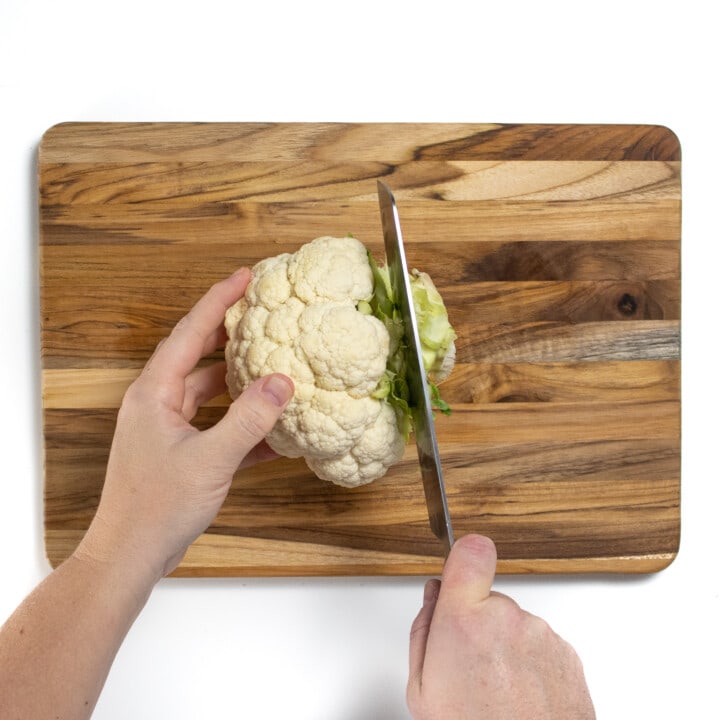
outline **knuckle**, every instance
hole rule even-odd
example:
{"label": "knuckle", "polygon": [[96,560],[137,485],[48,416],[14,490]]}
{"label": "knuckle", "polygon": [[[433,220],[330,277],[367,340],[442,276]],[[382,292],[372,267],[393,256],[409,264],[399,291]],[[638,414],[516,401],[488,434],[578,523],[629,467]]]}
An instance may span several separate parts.
{"label": "knuckle", "polygon": [[179,319],[174,326],[171,332],[175,332],[182,331],[188,324],[190,319],[188,313]]}
{"label": "knuckle", "polygon": [[145,383],[139,379],[131,383],[124,394],[121,406],[123,408],[130,408],[144,404],[147,400],[148,396],[148,390]]}
{"label": "knuckle", "polygon": [[493,609],[494,614],[498,621],[509,628],[521,628],[527,614],[521,608],[513,599],[505,595],[498,593],[493,593],[490,599]]}
{"label": "knuckle", "polygon": [[259,442],[263,438],[267,435],[271,427],[264,415],[254,407],[245,405],[237,408],[235,415],[235,421],[241,434],[245,435]]}

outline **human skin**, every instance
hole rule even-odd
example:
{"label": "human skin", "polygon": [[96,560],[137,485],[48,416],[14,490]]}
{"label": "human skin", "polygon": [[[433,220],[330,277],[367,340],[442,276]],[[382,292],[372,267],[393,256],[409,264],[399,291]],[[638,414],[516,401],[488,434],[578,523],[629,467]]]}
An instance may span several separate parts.
{"label": "human skin", "polygon": [[492,590],[497,558],[494,544],[487,538],[477,535],[465,535],[455,543],[444,566],[442,581],[431,580],[426,584],[423,606],[412,625],[410,647],[410,670],[407,691],[408,705],[415,720],[509,720],[592,720],[595,715],[580,660],[571,646],[551,630],[545,621],[522,610],[511,598]]}
{"label": "human skin", "polygon": [[262,441],[292,397],[293,389],[290,379],[276,374],[255,381],[229,408],[225,416],[211,429],[200,432],[189,423],[202,403],[225,391],[224,362],[195,369],[199,360],[225,344],[224,312],[243,294],[251,273],[243,269],[213,286],[159,346],[123,399],[109,459],[104,488],[95,518],[76,551],[35,589],[0,630],[0,716],[5,720],[30,720],[38,717],[78,720],[90,717],[115,656],[125,636],[159,579],[176,568],[190,543],[210,525],[224,500],[236,469],[275,455]]}

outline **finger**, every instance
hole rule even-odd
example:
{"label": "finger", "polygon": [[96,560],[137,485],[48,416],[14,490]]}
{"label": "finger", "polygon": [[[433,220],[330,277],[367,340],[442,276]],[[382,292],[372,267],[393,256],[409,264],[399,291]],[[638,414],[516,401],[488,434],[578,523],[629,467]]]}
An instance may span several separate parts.
{"label": "finger", "polygon": [[409,662],[408,694],[419,691],[422,677],[422,673],[430,628],[440,588],[440,581],[434,578],[426,583],[424,591],[423,605],[412,624],[410,633]]}
{"label": "finger", "polygon": [[292,398],[294,388],[291,379],[281,374],[275,373],[255,381],[231,404],[225,416],[213,427],[201,434],[205,450],[211,454],[214,464],[222,464],[233,473],[245,458],[268,434]]}
{"label": "finger", "polygon": [[210,334],[203,345],[201,357],[204,357],[224,347],[227,340],[227,333],[223,323]]}
{"label": "finger", "polygon": [[186,377],[204,355],[217,348],[224,337],[222,327],[226,311],[242,296],[250,280],[250,271],[246,268],[241,268],[235,274],[215,284],[176,325],[168,338],[158,348],[152,360],[145,368],[155,376],[173,379]]}
{"label": "finger", "polygon": [[[211,333],[204,345],[202,355],[203,357],[211,353],[216,350],[223,348],[227,342],[228,338],[226,329],[224,323]],[[157,344],[152,354],[146,362],[146,369],[151,366],[158,352],[168,339],[168,337],[164,337]]]}
{"label": "finger", "polygon": [[193,418],[200,407],[213,398],[223,394],[227,390],[225,378],[227,369],[225,362],[220,362],[194,370],[185,380],[185,394],[182,407],[182,415],[188,421]]}
{"label": "finger", "polygon": [[438,601],[438,605],[454,611],[458,609],[467,609],[475,606],[487,599],[490,595],[495,574],[497,558],[496,549],[492,540],[483,536],[471,534],[462,537],[455,542],[447,559],[443,570],[441,587]]}

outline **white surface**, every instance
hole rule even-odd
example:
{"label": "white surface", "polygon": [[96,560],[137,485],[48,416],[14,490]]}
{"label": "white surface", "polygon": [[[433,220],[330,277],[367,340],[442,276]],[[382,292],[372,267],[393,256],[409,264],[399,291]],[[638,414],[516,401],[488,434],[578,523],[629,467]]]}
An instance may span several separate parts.
{"label": "white surface", "polygon": [[[703,333],[717,325],[718,243],[718,120],[714,108],[718,63],[712,22],[698,3],[604,2],[593,11],[581,3],[384,3],[327,4],[325,20],[319,3],[217,3],[90,2],[5,0],[0,5],[0,292],[4,413],[0,415],[4,470],[0,484],[0,618],[4,619],[49,569],[43,557],[39,425],[35,151],[43,130],[64,120],[348,120],[516,122],[645,122],[669,125],[680,137],[683,149],[683,437],[683,530],[680,556],[666,572],[645,578],[503,578],[496,585],[545,618],[580,651],[600,718],[720,717],[717,691],[720,596],[716,518],[719,496],[716,457],[717,341]],[[408,628],[420,604],[423,579],[165,580],[158,587],[119,654],[94,717],[98,719],[232,717],[346,720],[405,718],[404,693]]]}

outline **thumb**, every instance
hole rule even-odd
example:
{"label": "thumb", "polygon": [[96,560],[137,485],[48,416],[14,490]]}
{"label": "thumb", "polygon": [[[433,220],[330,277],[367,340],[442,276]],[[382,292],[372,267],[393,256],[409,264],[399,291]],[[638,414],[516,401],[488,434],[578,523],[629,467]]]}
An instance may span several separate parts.
{"label": "thumb", "polygon": [[231,473],[235,471],[245,457],[272,429],[292,398],[294,391],[294,386],[291,379],[284,375],[277,373],[256,380],[232,403],[224,417],[214,426],[203,433],[204,438],[217,461],[227,461]]}
{"label": "thumb", "polygon": [[447,559],[443,570],[441,587],[437,607],[453,610],[475,606],[488,598],[490,594],[495,574],[497,558],[495,545],[488,537],[470,534],[462,537],[455,542]]}

